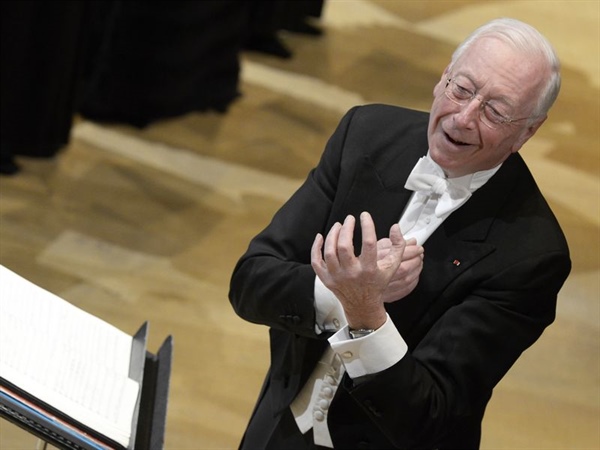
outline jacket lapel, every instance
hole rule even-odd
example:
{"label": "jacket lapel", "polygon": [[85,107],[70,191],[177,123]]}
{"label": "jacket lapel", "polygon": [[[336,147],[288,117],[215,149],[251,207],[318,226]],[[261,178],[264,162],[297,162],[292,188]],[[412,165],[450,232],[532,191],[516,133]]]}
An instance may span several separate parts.
{"label": "jacket lapel", "polygon": [[519,170],[516,166],[520,157],[514,156],[506,161],[496,174],[459,209],[452,214],[430,237],[425,244],[425,259],[418,286],[410,295],[400,301],[388,305],[388,310],[400,331],[409,343],[418,341],[420,332],[415,329],[415,324],[431,324],[443,311],[462,300],[462,298],[453,298],[443,293],[457,277],[461,276],[485,257],[495,251],[496,247],[487,241],[489,231],[499,212],[511,194]]}
{"label": "jacket lapel", "polygon": [[[343,220],[342,215],[351,214],[358,218],[359,214],[364,211],[370,212],[374,220],[378,239],[389,236],[390,227],[399,221],[401,215],[413,192],[403,188],[405,180],[412,169],[416,160],[403,164],[397,164],[394,179],[384,180],[368,156],[365,155],[350,190],[343,203],[339,205],[340,214],[333,213],[334,220]],[[362,241],[360,227],[357,226],[354,238],[355,246],[358,250]]]}

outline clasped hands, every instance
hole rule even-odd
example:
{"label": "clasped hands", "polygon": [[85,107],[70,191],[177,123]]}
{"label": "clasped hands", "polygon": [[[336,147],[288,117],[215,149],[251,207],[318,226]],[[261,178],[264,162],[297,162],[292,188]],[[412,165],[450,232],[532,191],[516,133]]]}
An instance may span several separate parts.
{"label": "clasped hands", "polygon": [[377,329],[386,322],[386,313],[384,303],[398,300],[406,296],[416,287],[423,265],[423,247],[416,244],[414,239],[406,241],[402,235],[398,224],[392,225],[388,238],[377,240],[374,223],[369,213],[364,212],[359,216],[362,233],[362,244],[360,256],[355,256],[353,237],[356,219],[352,216],[347,216],[343,224],[337,223],[333,226],[325,238],[318,233],[311,248],[311,264],[316,274],[327,288],[334,293],[342,305],[350,328],[360,328]]}

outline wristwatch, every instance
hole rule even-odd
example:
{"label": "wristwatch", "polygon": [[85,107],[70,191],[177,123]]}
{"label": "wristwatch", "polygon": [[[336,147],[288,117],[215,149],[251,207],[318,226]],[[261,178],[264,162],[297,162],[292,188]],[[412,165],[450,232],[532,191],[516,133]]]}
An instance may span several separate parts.
{"label": "wristwatch", "polygon": [[367,336],[368,335],[375,331],[375,329],[349,329],[349,333],[352,339],[355,339]]}

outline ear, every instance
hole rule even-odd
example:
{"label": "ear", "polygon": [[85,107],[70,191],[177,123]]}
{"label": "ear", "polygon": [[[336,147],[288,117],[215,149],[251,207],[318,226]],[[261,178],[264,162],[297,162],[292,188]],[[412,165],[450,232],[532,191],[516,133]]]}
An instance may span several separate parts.
{"label": "ear", "polygon": [[537,131],[546,120],[548,115],[546,115],[540,118],[539,118],[533,123],[528,126],[528,127],[521,131],[521,134],[513,145],[510,153],[515,153],[519,151],[522,147]]}

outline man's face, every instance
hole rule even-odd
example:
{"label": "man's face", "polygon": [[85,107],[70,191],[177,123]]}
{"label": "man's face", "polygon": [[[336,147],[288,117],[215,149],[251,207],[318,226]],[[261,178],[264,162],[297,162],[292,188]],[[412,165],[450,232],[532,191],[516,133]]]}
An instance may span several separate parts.
{"label": "man's face", "polygon": [[[493,111],[512,119],[530,117],[540,94],[541,86],[547,78],[547,70],[541,60],[520,54],[504,43],[494,38],[483,38],[472,44],[452,66],[447,68],[440,81],[435,87],[428,132],[430,155],[451,178],[493,168],[505,160],[510,154],[518,151],[521,147],[537,130],[544,121],[543,117],[530,124],[525,120],[502,124],[494,124],[492,129],[481,120],[483,102],[487,102],[488,112]],[[449,79],[456,80],[459,89],[463,88],[475,94],[475,98],[460,105],[449,99],[445,92]]]}

